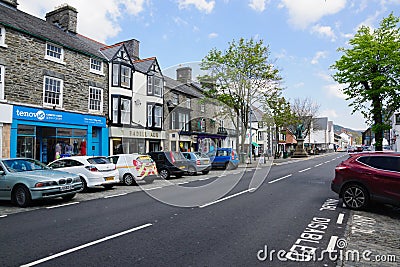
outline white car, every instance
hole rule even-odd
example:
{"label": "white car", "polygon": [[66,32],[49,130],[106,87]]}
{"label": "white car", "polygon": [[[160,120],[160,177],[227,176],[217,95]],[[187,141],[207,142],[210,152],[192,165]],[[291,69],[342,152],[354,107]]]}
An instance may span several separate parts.
{"label": "white car", "polygon": [[112,163],[116,164],[116,167],[119,172],[120,182],[126,185],[133,185],[139,181],[143,181],[147,183],[152,183],[158,176],[156,165],[149,155],[131,154],[116,154],[118,155],[109,156],[108,158]]}
{"label": "white car", "polygon": [[72,156],[58,159],[48,164],[50,168],[57,170],[65,171],[79,175],[83,184],[83,191],[87,191],[87,188],[91,188],[99,186],[102,186],[108,189],[112,188],[116,183],[119,183],[119,173],[116,168],[115,164],[111,163],[106,157],[98,156]]}

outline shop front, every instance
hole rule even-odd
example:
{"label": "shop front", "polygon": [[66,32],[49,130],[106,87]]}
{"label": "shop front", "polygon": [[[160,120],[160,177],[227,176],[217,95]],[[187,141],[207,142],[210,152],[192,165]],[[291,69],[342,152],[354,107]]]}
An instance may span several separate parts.
{"label": "shop front", "polygon": [[2,153],[1,152],[1,157],[5,158],[10,157],[10,148],[9,144],[10,136],[10,131],[12,120],[12,113],[13,109],[11,105],[0,103],[0,145]]}
{"label": "shop front", "polygon": [[144,129],[132,128],[114,127],[110,127],[110,150],[114,156],[115,154],[130,153],[136,153],[143,154],[152,151],[158,151],[162,150],[164,146],[165,136],[165,131],[155,131]]}
{"label": "shop front", "polygon": [[58,111],[47,109],[42,109],[20,106],[13,106],[13,119],[11,127],[10,150],[11,157],[25,157],[34,158],[42,162],[47,163],[61,157],[66,157],[75,155],[106,156],[109,154],[108,147],[108,131],[106,127],[106,121],[105,117],[99,116]]}

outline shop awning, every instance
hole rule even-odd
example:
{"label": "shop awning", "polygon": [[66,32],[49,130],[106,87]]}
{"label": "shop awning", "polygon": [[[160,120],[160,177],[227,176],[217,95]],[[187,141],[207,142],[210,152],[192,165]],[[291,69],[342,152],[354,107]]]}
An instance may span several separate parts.
{"label": "shop awning", "polygon": [[259,147],[259,144],[255,143],[257,142],[252,142],[252,145],[256,147]]}

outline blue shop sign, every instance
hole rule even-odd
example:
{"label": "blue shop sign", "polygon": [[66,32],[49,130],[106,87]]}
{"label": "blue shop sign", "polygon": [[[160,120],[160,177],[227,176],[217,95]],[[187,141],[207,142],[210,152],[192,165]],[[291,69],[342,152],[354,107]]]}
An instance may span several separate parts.
{"label": "blue shop sign", "polygon": [[106,127],[106,118],[99,116],[87,115],[75,113],[57,111],[53,110],[41,109],[26,107],[18,106],[14,106],[13,111],[13,119],[33,121],[41,122],[54,123],[72,124],[79,125],[89,125],[101,127]]}

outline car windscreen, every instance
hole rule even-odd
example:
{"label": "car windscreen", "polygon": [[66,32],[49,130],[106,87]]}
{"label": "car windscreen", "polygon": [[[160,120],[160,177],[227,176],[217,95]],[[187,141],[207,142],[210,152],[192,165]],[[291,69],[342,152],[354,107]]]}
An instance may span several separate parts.
{"label": "car windscreen", "polygon": [[153,163],[153,161],[150,156],[138,156],[136,160],[140,161],[142,163]]}
{"label": "car windscreen", "polygon": [[224,150],[218,150],[216,156],[229,156],[229,155],[228,151]]}
{"label": "car windscreen", "polygon": [[49,169],[47,166],[36,160],[32,159],[6,159],[8,160],[3,160],[4,165],[5,165],[9,172],[20,172],[29,171],[40,170]]}
{"label": "car windscreen", "polygon": [[107,164],[111,163],[110,160],[104,157],[95,157],[91,158],[88,158],[87,161],[91,164]]}

